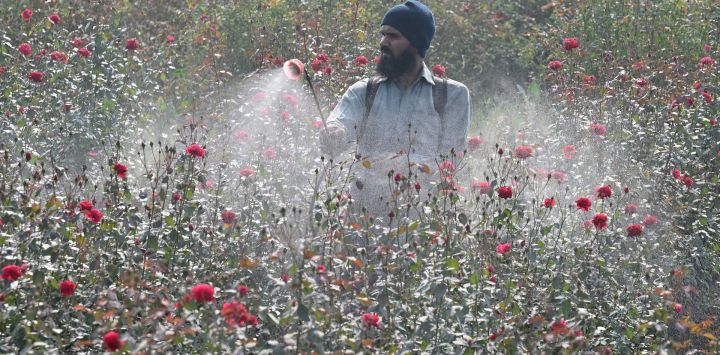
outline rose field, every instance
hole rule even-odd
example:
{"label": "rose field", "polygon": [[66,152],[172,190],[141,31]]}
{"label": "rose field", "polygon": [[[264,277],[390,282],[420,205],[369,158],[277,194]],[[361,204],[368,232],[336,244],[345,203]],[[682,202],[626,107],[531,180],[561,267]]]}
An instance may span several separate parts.
{"label": "rose field", "polygon": [[[426,0],[437,21],[437,32],[424,62],[435,74],[463,82],[470,90],[473,108],[466,150],[438,158],[435,165],[415,164],[402,154],[382,160],[350,152],[333,158],[321,154],[318,141],[323,122],[352,83],[375,74],[382,14],[400,1],[367,0],[1,1],[0,73],[0,353],[218,353],[255,354],[390,353],[464,354],[485,353],[633,354],[720,353],[720,125],[720,0],[507,0]],[[388,214],[377,216],[354,207],[350,189],[357,171],[383,167],[387,159],[404,167],[383,172],[383,180],[392,191]],[[284,64],[296,57],[311,81],[293,79]]]}

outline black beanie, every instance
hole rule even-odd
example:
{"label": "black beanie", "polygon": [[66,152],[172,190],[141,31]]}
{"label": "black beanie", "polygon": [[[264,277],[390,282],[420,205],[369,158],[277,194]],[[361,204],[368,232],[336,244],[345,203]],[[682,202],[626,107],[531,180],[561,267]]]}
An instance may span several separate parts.
{"label": "black beanie", "polygon": [[384,16],[381,25],[386,25],[394,27],[408,39],[412,46],[416,48],[421,56],[424,57],[429,47],[435,32],[435,21],[432,13],[428,7],[420,2],[415,0],[410,0],[402,4],[397,5],[390,9]]}

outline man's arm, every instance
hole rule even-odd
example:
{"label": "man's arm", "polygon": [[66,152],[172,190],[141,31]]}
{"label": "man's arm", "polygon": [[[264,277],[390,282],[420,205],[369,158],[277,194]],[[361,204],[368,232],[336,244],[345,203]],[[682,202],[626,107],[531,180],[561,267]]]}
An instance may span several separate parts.
{"label": "man's arm", "polygon": [[327,121],[327,130],[321,131],[321,150],[325,153],[332,155],[336,155],[346,150],[356,139],[357,128],[363,118],[365,109],[364,102],[367,78],[354,84],[345,92],[339,103],[331,113]]}
{"label": "man's arm", "polygon": [[446,104],[443,122],[443,135],[439,149],[439,153],[444,156],[449,156],[452,148],[457,153],[462,152],[465,148],[466,144],[466,140],[469,124],[472,114],[472,105],[469,92],[466,86],[458,82],[448,83],[448,99]]}

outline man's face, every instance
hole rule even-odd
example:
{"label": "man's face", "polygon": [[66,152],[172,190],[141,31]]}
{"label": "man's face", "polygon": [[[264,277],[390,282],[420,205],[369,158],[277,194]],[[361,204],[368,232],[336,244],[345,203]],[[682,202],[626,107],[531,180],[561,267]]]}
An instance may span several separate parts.
{"label": "man's face", "polygon": [[381,29],[382,38],[380,44],[381,56],[375,70],[380,74],[392,79],[397,77],[403,74],[407,71],[412,68],[412,64],[414,64],[417,51],[403,35],[397,30],[391,26],[383,25]]}

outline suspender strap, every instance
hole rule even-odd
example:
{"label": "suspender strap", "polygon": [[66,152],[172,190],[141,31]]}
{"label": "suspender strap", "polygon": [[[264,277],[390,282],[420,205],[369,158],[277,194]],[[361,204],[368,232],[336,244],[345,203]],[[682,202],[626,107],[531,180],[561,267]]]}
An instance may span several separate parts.
{"label": "suspender strap", "polygon": [[447,101],[447,79],[434,76],[433,79],[435,83],[432,89],[433,91],[433,99],[434,107],[441,119],[441,122],[444,122],[444,118],[445,108]]}
{"label": "suspender strap", "polygon": [[360,122],[360,126],[357,129],[357,139],[356,141],[358,145],[364,135],[369,115],[372,108],[373,102],[379,88],[379,83],[380,77],[374,76],[370,77],[367,83],[365,99],[365,109],[363,118]]}
{"label": "suspender strap", "polygon": [[[446,120],[444,119],[446,103],[447,103],[447,79],[434,76],[433,77],[435,84],[432,89],[433,91],[433,101],[434,107],[440,118],[440,123],[441,129],[438,135],[438,149],[440,149],[445,134],[446,128]],[[442,154],[449,153],[447,152],[439,152]]]}

